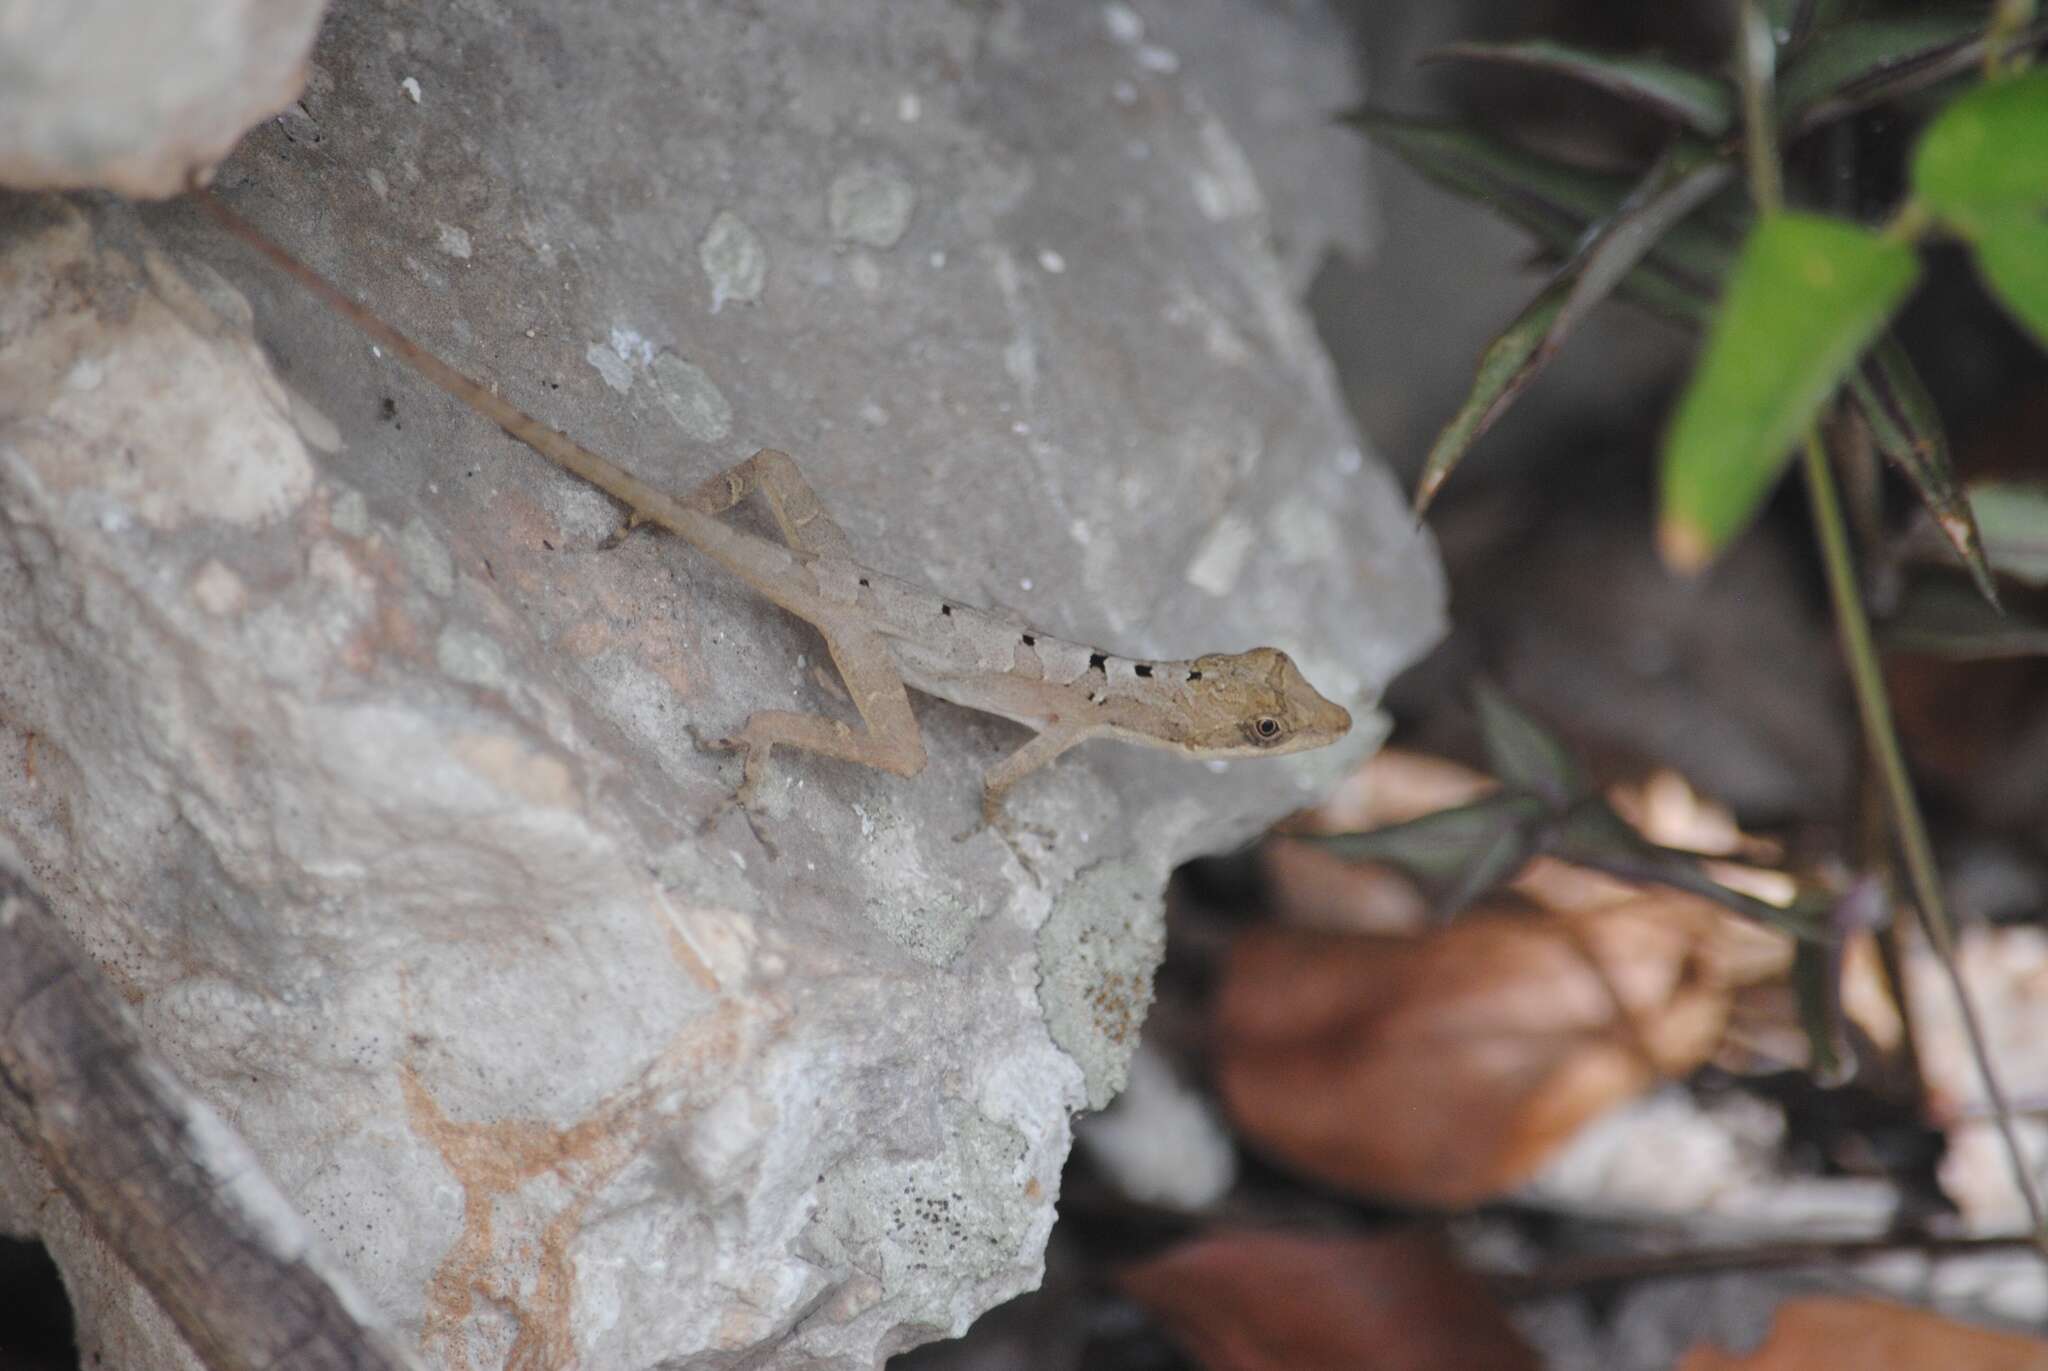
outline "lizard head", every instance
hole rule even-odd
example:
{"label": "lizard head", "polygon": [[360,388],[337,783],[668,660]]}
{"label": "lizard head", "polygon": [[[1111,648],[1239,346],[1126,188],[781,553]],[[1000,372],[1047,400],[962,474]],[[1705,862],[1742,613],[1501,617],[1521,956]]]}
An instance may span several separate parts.
{"label": "lizard head", "polygon": [[1329,745],[1344,736],[1353,722],[1347,710],[1317,693],[1285,653],[1269,646],[1241,653],[1205,656],[1188,664],[1186,731],[1179,744],[1199,756],[1222,757],[1286,754]]}

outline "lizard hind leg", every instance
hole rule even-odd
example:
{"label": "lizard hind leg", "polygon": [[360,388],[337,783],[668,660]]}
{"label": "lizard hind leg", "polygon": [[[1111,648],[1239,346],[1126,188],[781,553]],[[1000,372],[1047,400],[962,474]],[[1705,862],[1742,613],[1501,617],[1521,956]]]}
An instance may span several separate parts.
{"label": "lizard hind leg", "polygon": [[794,550],[822,557],[855,560],[846,534],[831,517],[793,459],[784,452],[764,448],[746,460],[705,480],[682,501],[687,507],[711,515],[722,514],[739,504],[752,492],[762,494],[786,543]]}

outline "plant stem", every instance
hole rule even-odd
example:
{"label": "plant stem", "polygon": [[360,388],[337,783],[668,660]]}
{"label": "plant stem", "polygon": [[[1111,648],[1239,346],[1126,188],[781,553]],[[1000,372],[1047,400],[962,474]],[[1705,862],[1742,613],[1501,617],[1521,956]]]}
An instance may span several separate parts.
{"label": "plant stem", "polygon": [[2037,8],[2036,0],[1999,0],[1994,6],[1987,30],[1984,48],[1984,74],[1987,79],[1995,79],[2004,74],[2015,73],[2027,66],[2030,54],[2022,47],[2008,48],[2014,38],[2032,22]]}
{"label": "plant stem", "polygon": [[1735,1270],[1762,1270],[1801,1266],[1833,1266],[1906,1252],[1929,1256],[1983,1256],[2031,1249],[2034,1240],[2024,1234],[1977,1237],[1942,1237],[1909,1235],[1778,1243],[1746,1247],[1709,1248],[1691,1251],[1567,1259],[1527,1272],[1486,1272],[1488,1283],[1506,1299],[1534,1298],[1566,1291],[1660,1278],[1691,1276]]}
{"label": "plant stem", "polygon": [[1895,730],[1878,656],[1858,591],[1853,558],[1832,473],[1821,441],[1811,428],[1805,436],[1802,468],[1844,658],[1850,675],[1867,748],[1878,767],[1923,932],[1950,983],[1977,1068],[2037,1240],[2048,1245],[2048,1220],[2014,1125],[2012,1111],[1992,1065],[1981,1023],[1956,961],[1956,941],[1930,841]]}
{"label": "plant stem", "polygon": [[1932,213],[1925,204],[1916,198],[1909,197],[1898,209],[1882,231],[1886,237],[1898,242],[1915,243],[1932,228],[1934,221]]}
{"label": "plant stem", "polygon": [[1757,4],[1744,0],[1738,20],[1737,53],[1744,120],[1745,158],[1753,197],[1761,215],[1775,214],[1782,204],[1781,171],[1775,145],[1776,119],[1772,96],[1776,50],[1768,19]]}
{"label": "plant stem", "polygon": [[[1895,731],[1878,656],[1860,597],[1852,553],[1834,477],[1816,427],[1810,425],[1803,436],[1802,468],[1843,655],[1850,677],[1868,752],[1877,763],[1923,931],[1949,983],[2037,1243],[2048,1256],[2048,1222],[2005,1095],[1991,1063],[1983,1030],[1955,958],[1955,938],[1931,845]],[[1755,0],[1743,0],[1739,17],[1737,63],[1745,115],[1745,145],[1751,187],[1760,216],[1779,212],[1782,196],[1772,92],[1776,51],[1767,21]],[[1999,40],[2001,23],[2031,17],[2034,0],[2002,0],[1989,35]],[[1918,237],[1924,213],[1909,200],[1893,227],[1905,237]]]}

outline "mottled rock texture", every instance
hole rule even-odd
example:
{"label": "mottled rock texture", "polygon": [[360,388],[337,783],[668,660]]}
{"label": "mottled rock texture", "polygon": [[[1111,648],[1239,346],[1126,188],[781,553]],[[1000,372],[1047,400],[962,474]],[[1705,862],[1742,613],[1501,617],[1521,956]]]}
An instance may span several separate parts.
{"label": "mottled rock texture", "polygon": [[135,196],[159,197],[179,194],[226,155],[251,124],[288,106],[301,91],[324,0],[0,0],[0,188],[104,188]]}

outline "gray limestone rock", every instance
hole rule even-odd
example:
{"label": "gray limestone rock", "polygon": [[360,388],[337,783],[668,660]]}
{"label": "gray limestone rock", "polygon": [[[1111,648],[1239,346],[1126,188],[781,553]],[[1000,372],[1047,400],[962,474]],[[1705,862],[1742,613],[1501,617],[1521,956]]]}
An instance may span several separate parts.
{"label": "gray limestone rock", "polygon": [[7,0],[0,4],[0,188],[96,188],[149,197],[173,196],[209,172],[253,123],[289,106],[300,93],[324,0]]}
{"label": "gray limestone rock", "polygon": [[[259,131],[221,170],[222,194],[274,237],[449,361],[652,481],[680,489],[763,445],[790,450],[871,563],[1129,656],[1185,656],[1275,642],[1361,721],[1344,745],[1282,761],[1214,766],[1097,742],[1026,782],[1011,807],[1050,840],[972,833],[980,771],[1022,740],[1016,726],[920,699],[931,765],[912,780],[782,752],[761,813],[733,810],[734,760],[699,749],[763,705],[843,711],[818,638],[669,538],[620,531],[617,509],[421,382],[188,208],[0,204],[0,829],[179,1075],[241,1134],[363,1290],[440,1367],[858,1367],[948,1331],[1036,1281],[1075,1112],[1116,1092],[1150,995],[1165,873],[1307,801],[1373,746],[1375,693],[1440,630],[1441,573],[1392,483],[1347,425],[1319,344],[1291,295],[1253,166],[1203,92],[1240,74],[1149,56],[1111,6],[899,0],[751,8],[638,0],[576,11],[531,0],[424,10],[357,2],[330,15],[302,110]],[[78,1294],[84,1344],[128,1365],[189,1366],[165,1323],[1,1139],[0,1229],[41,1234]]]}

